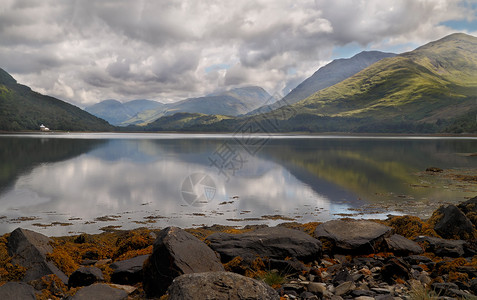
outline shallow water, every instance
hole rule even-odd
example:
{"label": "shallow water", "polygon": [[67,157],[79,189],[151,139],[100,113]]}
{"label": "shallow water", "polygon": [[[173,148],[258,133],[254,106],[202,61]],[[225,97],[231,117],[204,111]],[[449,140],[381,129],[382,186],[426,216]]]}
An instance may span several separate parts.
{"label": "shallow water", "polygon": [[447,177],[423,172],[427,167],[434,166],[454,172],[474,172],[477,167],[477,157],[468,155],[477,152],[477,138],[318,136],[259,135],[254,137],[233,135],[91,133],[87,134],[50,134],[0,135],[0,233],[8,232],[20,226],[51,235],[64,235],[82,232],[95,233],[102,227],[112,225],[126,230],[142,226],[157,227],[172,225],[185,227],[216,224],[241,226],[262,223],[272,225],[290,220],[301,222],[323,221],[348,215],[359,218],[383,218],[390,214],[411,214],[426,218],[441,203],[457,203],[477,194],[476,184],[472,182],[458,182]]}

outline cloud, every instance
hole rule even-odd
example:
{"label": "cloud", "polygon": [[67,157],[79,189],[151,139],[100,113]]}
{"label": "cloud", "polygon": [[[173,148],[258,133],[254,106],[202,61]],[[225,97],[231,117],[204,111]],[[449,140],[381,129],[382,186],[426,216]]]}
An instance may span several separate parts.
{"label": "cloud", "polygon": [[260,85],[272,93],[291,88],[331,59],[334,48],[353,44],[365,49],[396,49],[398,45],[418,45],[441,37],[455,30],[445,25],[447,21],[474,20],[476,7],[463,0],[286,0],[282,1],[262,0],[225,1],[211,0],[198,1],[106,0],[76,1],[49,0],[4,0],[0,9],[0,67],[13,74],[19,82],[30,86],[37,91],[55,96],[83,107],[108,98],[127,100],[138,98],[148,98],[167,102],[210,93],[218,89],[246,85]]}

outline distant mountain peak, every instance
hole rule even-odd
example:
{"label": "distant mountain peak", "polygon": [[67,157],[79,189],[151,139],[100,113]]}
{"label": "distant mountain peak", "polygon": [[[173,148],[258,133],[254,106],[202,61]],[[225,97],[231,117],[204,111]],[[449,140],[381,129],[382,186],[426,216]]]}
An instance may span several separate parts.
{"label": "distant mountain peak", "polygon": [[12,84],[16,84],[17,82],[11,75],[4,70],[0,68],[0,84],[4,84],[7,85]]}

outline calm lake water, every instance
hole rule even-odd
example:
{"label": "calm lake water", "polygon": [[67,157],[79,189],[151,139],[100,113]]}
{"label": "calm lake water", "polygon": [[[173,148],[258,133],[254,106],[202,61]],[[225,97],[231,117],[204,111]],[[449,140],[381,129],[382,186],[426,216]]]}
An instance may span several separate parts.
{"label": "calm lake water", "polygon": [[[143,134],[26,134],[22,135],[0,135],[0,233],[9,232],[19,226],[51,235],[64,235],[82,232],[95,233],[107,225],[127,229],[144,226],[158,228],[170,225],[185,227],[217,224],[242,226],[248,224],[278,224],[292,219],[299,222],[322,221],[349,215],[358,218],[384,218],[389,214],[411,214],[426,218],[441,203],[458,203],[477,194],[477,185],[473,182],[457,181],[451,178],[453,173],[476,174],[477,157],[469,155],[477,151],[477,138],[316,136],[257,136],[253,138],[230,135]],[[431,166],[452,170],[433,175],[422,171]]]}

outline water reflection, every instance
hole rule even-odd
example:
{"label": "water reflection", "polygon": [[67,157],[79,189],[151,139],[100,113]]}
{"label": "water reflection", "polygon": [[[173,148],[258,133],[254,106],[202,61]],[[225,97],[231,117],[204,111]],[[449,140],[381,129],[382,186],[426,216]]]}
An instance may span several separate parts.
{"label": "water reflection", "polygon": [[[79,232],[97,232],[100,227],[110,225],[132,228],[140,226],[162,227],[166,225],[189,226],[214,223],[236,225],[255,223],[277,224],[284,221],[261,218],[266,215],[280,215],[303,222],[337,218],[336,214],[352,212],[367,205],[378,203],[395,207],[410,201],[426,204],[430,201],[461,201],[466,196],[473,196],[472,191],[465,192],[446,189],[417,188],[410,184],[420,181],[416,173],[433,164],[443,168],[476,167],[475,158],[459,154],[473,152],[477,147],[477,140],[347,139],[272,139],[254,156],[245,152],[230,138],[186,138],[174,136],[148,135],[142,137],[121,135],[106,139],[97,135],[92,138],[51,138],[44,140],[33,137],[0,137],[2,181],[0,217],[0,232],[8,232],[19,226],[30,228],[51,235],[60,235]],[[213,199],[201,207],[190,206],[180,196],[185,177],[198,172],[209,174],[214,181],[216,189]],[[243,165],[227,177],[212,166],[209,157],[226,142],[244,157]],[[382,216],[394,211],[382,207],[374,209]],[[54,221],[73,224],[66,226],[48,226]],[[96,219],[107,215],[114,221],[104,222]],[[35,219],[18,223],[21,217],[35,217]],[[406,195],[405,199],[395,195]]]}

